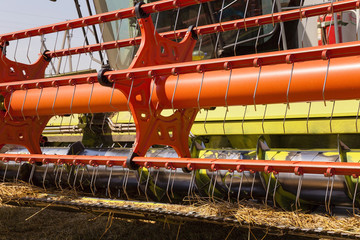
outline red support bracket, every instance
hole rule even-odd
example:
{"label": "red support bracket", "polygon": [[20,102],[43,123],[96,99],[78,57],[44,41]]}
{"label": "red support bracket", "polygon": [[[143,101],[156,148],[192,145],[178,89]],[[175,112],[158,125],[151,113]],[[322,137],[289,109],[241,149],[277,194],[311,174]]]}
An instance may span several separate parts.
{"label": "red support bracket", "polygon": [[[41,135],[45,127],[51,116],[43,116],[39,117],[35,116],[27,117],[16,117],[9,114],[9,104],[12,99],[13,88],[9,87],[5,91],[1,91],[0,93],[4,98],[4,106],[7,111],[0,111],[0,149],[6,144],[11,144],[20,145],[26,147],[31,154],[41,153],[40,144]],[[44,78],[45,70],[51,59],[46,55],[46,51],[38,59],[35,63],[29,65],[9,60],[5,55],[6,51],[6,46],[0,47],[0,83],[16,82],[35,79]],[[38,88],[41,88],[41,85],[37,84]],[[26,91],[26,85],[22,89]],[[24,104],[26,99],[22,100]]]}
{"label": "red support bracket", "polygon": [[[115,88],[119,89],[126,97],[136,126],[136,138],[132,154],[127,163],[129,168],[137,168],[132,162],[132,158],[136,156],[144,156],[149,148],[153,145],[167,145],[173,147],[180,157],[190,157],[188,142],[188,138],[191,127],[198,111],[197,109],[177,109],[171,116],[165,116],[161,115],[163,108],[159,105],[154,105],[151,101],[152,93],[160,91],[157,86],[163,84],[167,77],[157,76],[156,71],[149,70],[147,77],[139,78],[135,78],[130,74],[127,75],[127,80],[117,81],[114,83],[116,76],[111,76],[105,77],[104,73],[110,69],[103,68],[99,73],[98,80],[102,85],[112,87],[115,83]],[[141,42],[138,50],[129,69],[181,62],[191,61],[193,49],[196,43],[197,37],[191,26],[182,41],[178,43],[162,37],[157,33],[150,15],[144,12],[141,8],[142,3],[138,3],[135,8],[135,12],[137,17],[141,32]]]}

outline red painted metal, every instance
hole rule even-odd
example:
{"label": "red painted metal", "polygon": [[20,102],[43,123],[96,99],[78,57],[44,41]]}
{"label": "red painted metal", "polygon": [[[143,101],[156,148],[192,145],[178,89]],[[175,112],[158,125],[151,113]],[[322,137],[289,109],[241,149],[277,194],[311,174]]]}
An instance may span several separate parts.
{"label": "red painted metal", "polygon": [[[149,147],[156,144],[172,146],[180,157],[190,157],[188,142],[188,138],[191,127],[197,113],[196,109],[178,109],[170,116],[161,116],[161,111],[164,109],[159,105],[152,104],[151,99],[154,90],[151,88],[152,82],[161,82],[166,79],[159,77],[150,70],[145,77],[135,78],[130,74],[127,75],[127,79],[123,81],[115,83],[115,88],[120,90],[128,100],[130,108],[136,127],[136,138],[133,151],[137,156],[144,156]],[[152,21],[151,16],[142,18],[138,19],[142,37],[141,43],[138,51],[129,69],[134,69],[142,67],[154,66],[162,64],[168,64],[176,62],[191,61],[192,54],[196,41],[193,37],[190,30],[183,40],[179,43],[163,38],[156,32]]]}
{"label": "red painted metal", "polygon": [[[41,153],[39,141],[40,142],[41,135],[50,117],[48,116],[43,116],[39,117],[33,116],[28,117],[22,116],[13,116],[8,112],[0,111],[0,148],[6,144],[12,144],[21,145],[27,148],[32,153]],[[3,54],[3,48],[0,51],[0,83],[6,84],[9,82],[17,82],[20,84],[25,80],[29,80],[39,78],[44,78],[44,73],[46,68],[49,63],[45,56],[40,56],[38,60],[33,64],[30,65],[14,62],[6,58]],[[9,86],[7,93],[2,92],[4,98],[12,99],[13,90]],[[42,86],[37,83],[37,87],[39,88]],[[25,84],[21,89],[26,89]]]}
{"label": "red painted metal", "polygon": [[[215,159],[183,158],[163,158],[141,157],[135,157],[132,161],[141,167],[151,168],[149,167],[173,169],[178,168],[186,168],[191,171],[201,169],[206,169],[212,171],[223,170],[240,172],[245,171],[275,173],[293,173],[298,175],[307,174],[323,174],[327,176],[331,175],[349,175],[360,176],[360,163],[346,162],[322,162],[300,161],[265,160]],[[121,166],[126,167],[126,157],[112,156],[92,156],[70,155],[53,155],[31,154],[0,154],[0,160],[4,162],[14,161],[18,163],[23,162],[35,163],[36,162],[45,164],[52,163],[57,164],[80,165],[87,165],[97,166],[101,165],[112,166]]]}
{"label": "red painted metal", "polygon": [[[72,29],[94,25],[126,18],[130,18],[135,16],[134,7],[129,7],[131,8],[127,8],[86,17],[48,25],[34,28],[0,35],[0,44],[3,45],[7,41],[26,38],[36,36],[67,30]],[[157,2],[145,4],[142,8],[145,13],[151,13],[185,7],[205,2],[214,1],[212,0],[163,0]]]}
{"label": "red painted metal", "polygon": [[[224,32],[234,30],[243,29],[251,27],[256,27],[268,24],[297,20],[303,18],[318,16],[326,14],[352,10],[359,8],[360,1],[354,0],[342,1],[332,3],[328,3],[319,5],[302,8],[270,14],[246,18],[247,19],[240,19],[202,26],[196,28],[198,35],[202,35],[220,32]],[[46,53],[52,57],[56,57],[79,54],[89,52],[93,52],[97,51],[136,45],[140,43],[141,37],[135,37],[137,38],[126,39],[84,46],[58,50]],[[167,32],[159,34],[163,37],[170,39],[183,38],[188,30],[186,29],[182,29],[180,30]]]}

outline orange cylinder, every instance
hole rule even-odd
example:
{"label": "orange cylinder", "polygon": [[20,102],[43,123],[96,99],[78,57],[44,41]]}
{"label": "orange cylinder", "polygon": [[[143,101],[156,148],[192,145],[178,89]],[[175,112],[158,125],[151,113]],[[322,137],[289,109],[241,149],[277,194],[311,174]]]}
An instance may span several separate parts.
{"label": "orange cylinder", "polygon": [[[119,90],[101,86],[99,83],[95,83],[92,91],[92,84],[89,85],[85,84],[73,86],[61,86],[57,91],[57,88],[44,88],[41,93],[41,89],[34,89],[24,90],[13,91],[10,107],[10,112],[12,116],[28,116],[57,115],[61,115],[73,113],[89,113],[110,112],[127,110],[127,101],[124,95]],[[8,106],[8,102],[11,96],[7,96],[5,106]],[[110,99],[113,91],[111,103],[110,104]]]}
{"label": "orange cylinder", "polygon": [[[203,73],[196,73],[180,74],[176,89],[177,76],[171,76],[156,86],[152,100],[154,104],[158,103],[165,108],[172,108],[171,102],[174,95],[173,108],[195,108],[199,106],[205,108],[219,106],[283,103],[290,102],[315,101],[322,101],[324,96],[326,100],[356,99],[360,98],[360,81],[357,72],[360,68],[360,58],[356,56],[331,59],[328,67],[328,60],[319,60],[300,62],[295,62],[293,66],[287,63],[257,67],[249,67],[230,70],[221,70],[205,72],[203,78]],[[88,84],[73,86],[61,86],[55,99],[57,88],[43,88],[37,112],[36,107],[39,100],[41,89],[29,89],[24,104],[25,90],[14,91],[10,107],[10,113],[14,116],[21,116],[22,107],[24,116],[45,115],[78,113],[95,112],[110,112],[127,110],[127,100],[119,90],[114,90],[111,103],[112,88],[104,87],[95,82],[89,106],[92,84]],[[8,107],[9,96],[7,96],[5,103]],[[72,108],[70,108],[73,99]]]}

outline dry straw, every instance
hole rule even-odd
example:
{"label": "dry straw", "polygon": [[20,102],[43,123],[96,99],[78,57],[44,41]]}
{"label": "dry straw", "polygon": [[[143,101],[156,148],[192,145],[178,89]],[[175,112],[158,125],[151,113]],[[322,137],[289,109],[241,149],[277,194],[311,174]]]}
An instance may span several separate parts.
{"label": "dry straw", "polygon": [[192,199],[191,204],[182,205],[176,204],[168,204],[133,201],[123,201],[119,200],[113,201],[91,198],[80,197],[72,191],[67,191],[45,192],[43,189],[23,183],[13,184],[15,183],[0,183],[0,203],[6,203],[7,201],[14,200],[24,197],[36,197],[38,198],[51,196],[53,200],[65,199],[72,202],[93,203],[97,203],[102,202],[103,204],[121,206],[128,206],[146,209],[157,208],[168,211],[174,211],[184,213],[195,212],[199,215],[206,216],[234,217],[240,222],[246,221],[252,225],[266,225],[275,227],[279,226],[292,227],[311,229],[320,229],[330,231],[354,234],[360,234],[360,217],[350,215],[347,217],[336,217],[323,214],[312,214],[297,212],[288,212],[266,206],[262,204],[256,203],[249,201],[243,201],[239,203],[232,203],[221,201],[211,201],[201,198]]}

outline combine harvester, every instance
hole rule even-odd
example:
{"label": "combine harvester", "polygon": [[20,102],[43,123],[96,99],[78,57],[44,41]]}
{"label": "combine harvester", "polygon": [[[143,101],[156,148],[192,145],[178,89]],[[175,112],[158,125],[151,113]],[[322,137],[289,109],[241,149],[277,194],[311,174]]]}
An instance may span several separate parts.
{"label": "combine harvester", "polygon": [[[45,26],[0,35],[1,52],[1,134],[0,175],[4,181],[25,181],[44,188],[73,189],[79,193],[108,198],[177,204],[192,202],[198,197],[214,202],[221,201],[238,202],[249,199],[290,211],[344,213],[357,214],[360,199],[358,186],[360,173],[360,139],[359,129],[360,91],[359,71],[360,67],[359,16],[360,0],[346,0],[337,2],[293,1],[164,0],[148,3],[137,3],[131,6],[121,1],[93,1],[98,14],[82,18],[78,2],[77,7],[81,18]],[[41,39],[40,57],[34,62],[29,53],[32,45],[31,39]],[[152,209],[150,213],[160,216],[168,214],[160,209]],[[28,47],[24,58],[18,49],[21,45]],[[229,224],[235,219],[214,219]],[[122,207],[122,211],[141,211],[137,209]],[[181,217],[198,218],[190,213]],[[20,62],[20,58],[28,59],[29,64]],[[74,35],[82,40],[76,42]]]}

